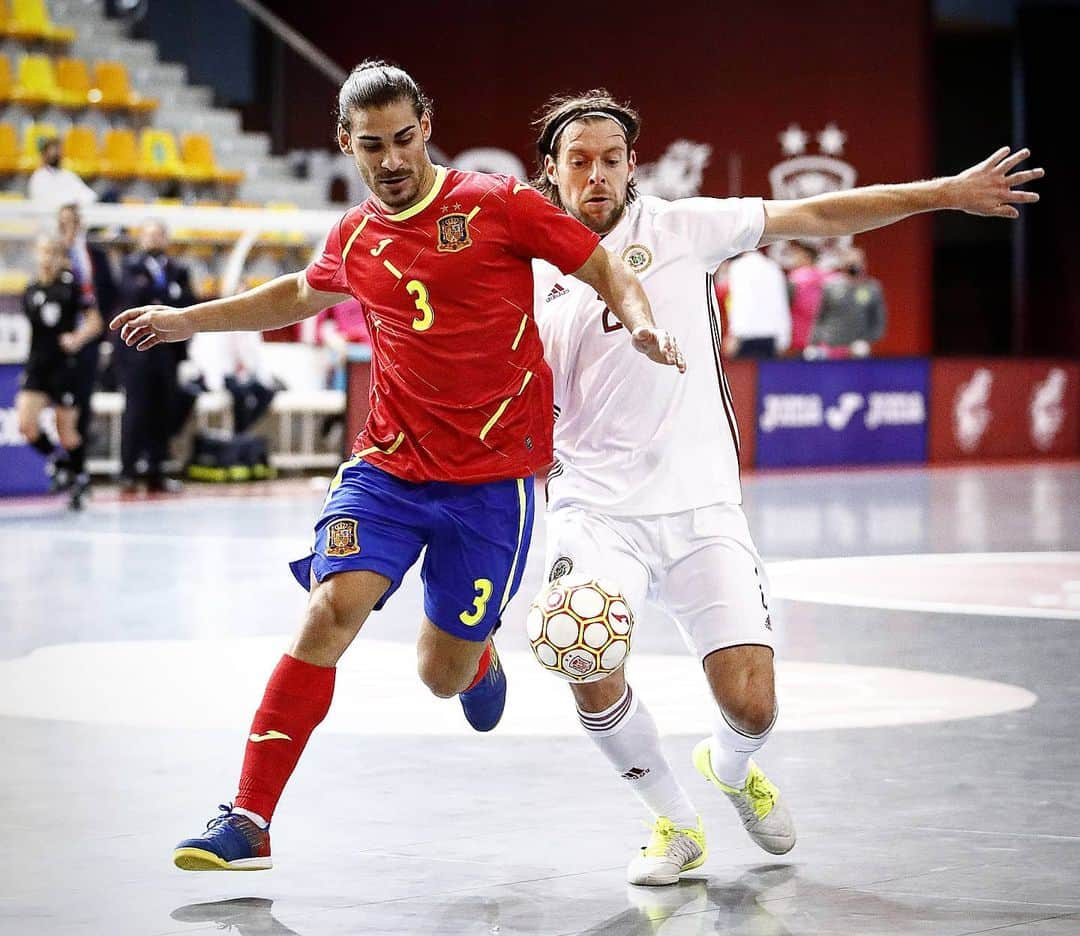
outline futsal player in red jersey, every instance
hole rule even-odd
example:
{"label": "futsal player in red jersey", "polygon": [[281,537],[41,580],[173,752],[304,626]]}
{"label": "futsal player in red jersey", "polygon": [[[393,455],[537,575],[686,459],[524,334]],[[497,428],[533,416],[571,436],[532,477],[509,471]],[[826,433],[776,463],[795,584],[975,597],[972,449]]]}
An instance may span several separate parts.
{"label": "futsal player in red jersey", "polygon": [[439,697],[459,696],[468,722],[479,732],[495,727],[503,711],[507,682],[490,637],[520,582],[533,520],[532,474],[552,459],[552,384],[533,314],[532,258],[543,259],[595,288],[630,334],[634,347],[659,363],[685,368],[672,336],[654,326],[648,302],[630,268],[599,245],[599,237],[528,186],[510,177],[445,169],[431,163],[425,145],[431,134],[430,103],[407,72],[370,60],[355,68],[340,90],[338,139],[342,151],[352,156],[373,197],[347,213],[327,237],[324,254],[305,271],[283,276],[247,293],[178,310],[157,306],[126,310],[110,323],[128,345],[144,349],[201,331],[266,330],[291,324],[351,295],[363,304],[372,340],[371,415],[330,487],[310,554],[290,567],[311,596],[301,629],[273,673],[250,729],[236,800],[208,823],[205,834],[178,843],[173,863],[186,870],[246,870],[271,868],[269,822],[310,734],[330,709],[336,665],[371,611],[381,608],[426,546],[422,571],[425,608],[417,649],[420,678]]}

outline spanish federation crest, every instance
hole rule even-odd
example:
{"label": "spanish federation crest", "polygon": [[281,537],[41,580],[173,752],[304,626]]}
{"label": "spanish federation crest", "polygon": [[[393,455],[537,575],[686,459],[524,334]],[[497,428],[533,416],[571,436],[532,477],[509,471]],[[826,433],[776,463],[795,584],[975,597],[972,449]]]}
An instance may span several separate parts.
{"label": "spanish federation crest", "polygon": [[622,258],[633,271],[634,273],[639,275],[643,272],[651,265],[653,257],[651,251],[643,245],[638,244],[634,244],[627,247],[622,253]]}
{"label": "spanish federation crest", "polygon": [[327,526],[326,553],[327,557],[345,557],[359,553],[360,549],[358,541],[357,520],[350,518],[339,518],[331,521]]}
{"label": "spanish federation crest", "polygon": [[468,225],[468,216],[463,213],[452,213],[440,217],[437,222],[438,236],[438,242],[437,249],[441,252],[456,252],[464,249],[472,245]]}

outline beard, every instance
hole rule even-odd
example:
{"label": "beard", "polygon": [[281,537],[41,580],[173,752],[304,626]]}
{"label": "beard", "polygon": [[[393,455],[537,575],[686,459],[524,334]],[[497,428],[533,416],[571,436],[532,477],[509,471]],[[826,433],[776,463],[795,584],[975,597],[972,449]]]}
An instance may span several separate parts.
{"label": "beard", "polygon": [[569,212],[578,220],[595,233],[602,237],[611,231],[618,223],[625,213],[627,202],[625,198],[614,205],[609,213],[603,217],[585,213],[576,208]]}

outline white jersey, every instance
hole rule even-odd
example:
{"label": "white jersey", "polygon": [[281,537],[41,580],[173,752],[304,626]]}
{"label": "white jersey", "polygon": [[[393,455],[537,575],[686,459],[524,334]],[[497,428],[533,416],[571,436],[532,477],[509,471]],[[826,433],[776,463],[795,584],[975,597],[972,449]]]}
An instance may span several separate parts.
{"label": "white jersey", "polygon": [[722,261],[757,246],[764,228],[764,210],[761,198],[690,198],[671,202],[645,195],[636,200],[601,244],[624,259],[637,273],[648,296],[656,323],[674,334],[688,362],[686,374],[656,364],[632,348],[628,333],[592,289],[541,261],[534,261],[535,314],[554,378],[555,416],[555,463],[549,475],[548,509],[579,504],[612,516],[643,516],[678,512],[713,503],[741,503],[737,428],[729,389],[720,359],[720,326],[712,275]]}

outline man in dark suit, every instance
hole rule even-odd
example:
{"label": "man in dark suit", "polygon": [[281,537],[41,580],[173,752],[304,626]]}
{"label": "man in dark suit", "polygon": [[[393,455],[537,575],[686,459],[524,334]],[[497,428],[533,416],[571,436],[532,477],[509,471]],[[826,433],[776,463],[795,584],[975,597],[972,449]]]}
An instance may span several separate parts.
{"label": "man in dark suit", "polygon": [[[106,321],[117,311],[117,288],[112,266],[104,250],[87,242],[79,205],[73,203],[60,207],[57,219],[59,237],[67,255],[68,267],[75,276],[83,295],[96,297],[97,308]],[[106,337],[103,333],[86,344],[78,354],[76,403],[79,413],[77,430],[85,448],[88,444],[92,419],[90,401],[99,367],[101,346]],[[53,484],[62,488],[69,481],[67,467],[59,461]]]}
{"label": "man in dark suit", "polygon": [[[179,483],[165,477],[163,470],[169,439],[174,432],[178,407],[177,364],[186,357],[186,343],[164,344],[141,353],[119,341],[114,344],[120,379],[126,399],[121,431],[121,490],[133,490],[141,466],[149,491],[171,491],[179,489]],[[156,304],[183,307],[194,304],[197,300],[191,288],[189,271],[185,266],[168,256],[168,234],[162,221],[148,220],[140,230],[139,251],[125,260],[121,278],[120,297],[124,308]]]}

